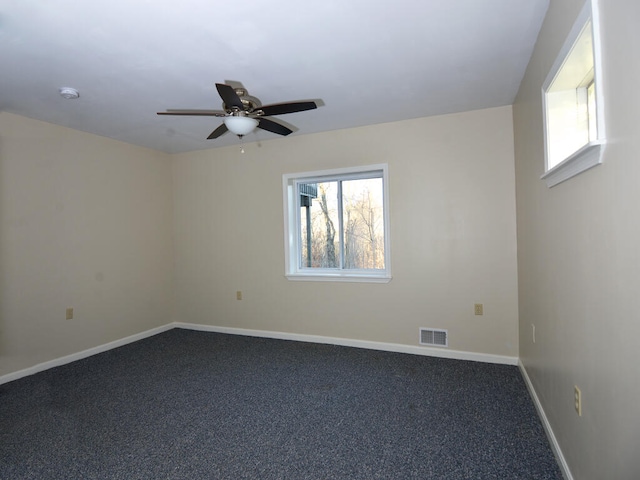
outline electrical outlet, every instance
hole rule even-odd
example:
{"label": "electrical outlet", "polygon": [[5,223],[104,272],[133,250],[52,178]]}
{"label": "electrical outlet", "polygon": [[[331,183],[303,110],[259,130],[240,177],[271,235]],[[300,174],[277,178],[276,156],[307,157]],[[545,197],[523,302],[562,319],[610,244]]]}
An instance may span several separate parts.
{"label": "electrical outlet", "polygon": [[238,291],[237,290],[236,295],[237,300],[242,300],[242,291]]}
{"label": "electrical outlet", "polygon": [[476,303],[474,306],[474,314],[477,315],[483,315],[483,304],[479,303]]}
{"label": "electrical outlet", "polygon": [[73,319],[73,307],[70,307],[66,308],[66,320],[70,320]]}
{"label": "electrical outlet", "polygon": [[574,384],[574,406],[576,411],[579,416],[582,416],[581,391],[576,384],[575,386]]}

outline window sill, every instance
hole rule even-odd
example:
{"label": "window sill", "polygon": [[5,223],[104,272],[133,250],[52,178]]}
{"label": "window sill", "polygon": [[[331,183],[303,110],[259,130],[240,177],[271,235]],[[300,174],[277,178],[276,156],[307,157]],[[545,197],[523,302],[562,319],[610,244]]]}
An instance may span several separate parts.
{"label": "window sill", "polygon": [[382,276],[345,274],[317,273],[313,274],[295,273],[290,273],[285,275],[288,280],[293,281],[308,281],[331,282],[347,282],[370,283],[389,283],[393,277],[389,276]]}
{"label": "window sill", "polygon": [[595,141],[589,143],[574,153],[562,162],[545,173],[541,178],[546,181],[548,187],[550,188],[575,176],[585,171],[602,163],[602,158],[605,145],[603,141]]}

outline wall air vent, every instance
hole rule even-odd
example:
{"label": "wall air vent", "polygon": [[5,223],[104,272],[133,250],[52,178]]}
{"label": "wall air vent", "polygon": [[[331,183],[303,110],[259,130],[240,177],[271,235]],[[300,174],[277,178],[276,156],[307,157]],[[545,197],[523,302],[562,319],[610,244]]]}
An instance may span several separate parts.
{"label": "wall air vent", "polygon": [[436,329],[420,328],[420,345],[438,346],[443,347],[448,347],[448,330]]}

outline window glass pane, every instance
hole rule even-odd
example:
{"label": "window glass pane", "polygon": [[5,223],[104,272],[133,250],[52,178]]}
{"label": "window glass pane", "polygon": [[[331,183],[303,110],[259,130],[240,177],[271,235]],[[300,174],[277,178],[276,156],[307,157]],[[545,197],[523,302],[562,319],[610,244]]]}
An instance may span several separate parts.
{"label": "window glass pane", "polygon": [[550,93],[547,95],[548,125],[547,139],[551,146],[547,165],[548,169],[553,168],[588,142],[588,130],[586,126],[586,114],[581,115],[581,111],[586,113],[586,101],[581,101],[578,89]]}
{"label": "window glass pane", "polygon": [[[338,182],[317,182],[315,196],[307,195],[308,200],[303,199],[305,195],[301,195],[300,224],[300,266],[315,268],[338,268],[340,263],[338,206]],[[302,186],[307,184],[299,184],[298,191],[300,195],[306,189]]]}
{"label": "window glass pane", "polygon": [[351,269],[384,269],[384,232],[383,185],[382,178],[342,181],[344,240],[344,268]]}
{"label": "window glass pane", "polygon": [[593,86],[594,70],[593,41],[591,21],[585,25],[557,74],[545,92],[547,125],[547,170],[551,169],[588,143],[590,138],[592,123],[596,119],[590,117],[592,110],[589,105],[588,90],[589,82]]}

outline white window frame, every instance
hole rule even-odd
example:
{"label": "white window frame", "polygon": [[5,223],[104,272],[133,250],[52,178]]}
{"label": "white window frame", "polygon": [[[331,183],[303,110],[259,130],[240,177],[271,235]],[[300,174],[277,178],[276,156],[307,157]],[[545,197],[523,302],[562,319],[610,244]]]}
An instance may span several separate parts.
{"label": "white window frame", "polygon": [[[366,166],[287,174],[283,175],[284,230],[285,256],[285,275],[289,280],[300,281],[324,281],[388,283],[391,279],[390,251],[388,164],[379,164]],[[383,191],[384,239],[384,259],[385,269],[340,269],[302,268],[299,264],[301,247],[299,239],[300,225],[300,202],[297,193],[297,183],[312,183],[319,180],[328,181],[374,178],[372,172],[381,172]]]}
{"label": "white window frame", "polygon": [[[597,0],[587,0],[576,20],[551,69],[542,87],[545,153],[545,172],[540,178],[546,181],[548,187],[552,187],[602,163],[604,148],[606,143],[604,105],[602,82],[602,76],[599,20]],[[588,140],[584,145],[555,165],[549,168],[550,149],[554,147],[550,143],[548,131],[548,120],[549,110],[547,104],[547,93],[564,66],[584,27],[591,21],[591,31],[593,46],[593,80],[595,93],[597,132],[597,138]],[[576,90],[586,85],[576,84]]]}

